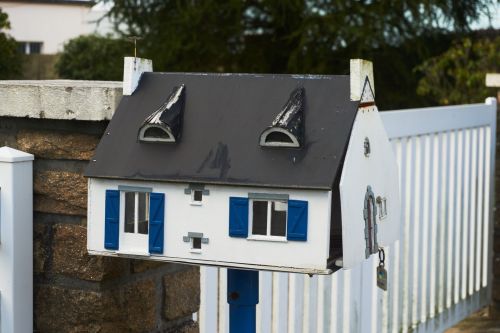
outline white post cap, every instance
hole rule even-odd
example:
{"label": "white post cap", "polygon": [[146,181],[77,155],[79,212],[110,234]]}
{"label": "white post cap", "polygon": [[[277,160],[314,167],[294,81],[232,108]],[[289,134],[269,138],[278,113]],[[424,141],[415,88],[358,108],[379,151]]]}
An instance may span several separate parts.
{"label": "white post cap", "polygon": [[488,73],[486,74],[485,83],[488,88],[489,87],[500,87],[500,73]]}
{"label": "white post cap", "polygon": [[371,61],[360,59],[350,59],[350,99],[353,101],[357,101],[361,99],[363,92],[364,85],[367,77],[370,83],[370,85],[373,95],[375,95],[374,80],[373,69],[373,65]]}
{"label": "white post cap", "polygon": [[148,59],[139,58],[133,57],[125,57],[124,60],[123,88],[123,95],[132,95],[138,85],[142,73],[147,72],[153,72],[153,67],[152,60]]}
{"label": "white post cap", "polygon": [[0,148],[0,162],[14,163],[19,162],[30,161],[34,160],[34,155],[5,146]]}

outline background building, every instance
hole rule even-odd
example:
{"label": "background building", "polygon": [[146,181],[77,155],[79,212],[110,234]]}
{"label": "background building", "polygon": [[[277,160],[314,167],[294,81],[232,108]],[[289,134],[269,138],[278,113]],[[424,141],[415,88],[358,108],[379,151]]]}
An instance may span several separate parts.
{"label": "background building", "polygon": [[20,51],[25,54],[55,54],[61,51],[65,42],[80,35],[94,33],[104,34],[112,32],[111,25],[107,19],[100,20],[106,13],[106,9],[102,6],[95,6],[95,2],[86,0],[12,0],[6,1],[0,0],[0,8],[7,13],[11,24],[11,28],[8,33],[19,42]]}

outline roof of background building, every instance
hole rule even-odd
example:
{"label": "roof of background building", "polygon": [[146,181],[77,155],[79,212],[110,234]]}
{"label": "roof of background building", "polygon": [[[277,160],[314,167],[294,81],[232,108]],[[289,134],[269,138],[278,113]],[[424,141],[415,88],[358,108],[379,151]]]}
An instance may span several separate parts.
{"label": "roof of background building", "polygon": [[[349,76],[258,75],[236,74],[144,73],[134,95],[123,97],[86,171],[87,177],[181,182],[206,183],[274,187],[331,189],[341,166],[348,144],[359,101],[351,101]],[[304,88],[305,99],[304,118],[304,143],[301,148],[279,148],[263,147],[259,145],[260,134],[268,128],[290,98],[290,94],[299,87]],[[138,141],[138,133],[145,120],[165,102],[174,88],[185,84],[185,101],[181,139],[175,143],[150,143]]]}

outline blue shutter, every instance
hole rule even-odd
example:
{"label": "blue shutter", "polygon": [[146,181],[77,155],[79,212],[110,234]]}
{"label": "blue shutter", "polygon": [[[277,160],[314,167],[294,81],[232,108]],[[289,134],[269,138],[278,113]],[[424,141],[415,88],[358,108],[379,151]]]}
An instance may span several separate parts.
{"label": "blue shutter", "polygon": [[287,232],[287,239],[293,241],[307,241],[308,214],[308,201],[292,200],[288,200],[288,209]]}
{"label": "blue shutter", "polygon": [[105,205],[105,235],[104,248],[111,250],[119,250],[119,232],[120,192],[117,190],[106,190]]}
{"label": "blue shutter", "polygon": [[165,195],[162,193],[150,193],[150,210],[149,243],[149,252],[152,253],[162,254],[164,246],[164,222],[165,200]]}
{"label": "blue shutter", "polygon": [[238,197],[230,197],[229,206],[229,237],[241,237],[246,238],[248,235],[248,220],[249,206],[249,202],[248,198]]}

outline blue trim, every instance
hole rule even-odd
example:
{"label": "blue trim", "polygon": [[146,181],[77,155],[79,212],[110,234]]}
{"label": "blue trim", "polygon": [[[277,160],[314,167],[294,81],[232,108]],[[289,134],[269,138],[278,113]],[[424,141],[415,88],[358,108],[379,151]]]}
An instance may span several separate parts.
{"label": "blue trim", "polygon": [[117,190],[106,190],[105,197],[105,221],[104,244],[104,248],[110,250],[119,250],[119,225],[120,203],[120,192]]}
{"label": "blue trim", "polygon": [[287,232],[287,240],[294,241],[307,241],[308,217],[308,201],[292,200],[288,200],[288,209]]}
{"label": "blue trim", "polygon": [[248,237],[248,226],[249,204],[249,199],[242,197],[229,197],[229,237],[239,237],[244,238]]}
{"label": "blue trim", "polygon": [[227,269],[227,300],[230,306],[230,333],[256,333],[256,306],[259,301],[259,272],[257,271],[233,269]]}
{"label": "blue trim", "polygon": [[150,193],[150,210],[149,233],[149,252],[157,254],[163,254],[164,248],[164,231],[165,193]]}

